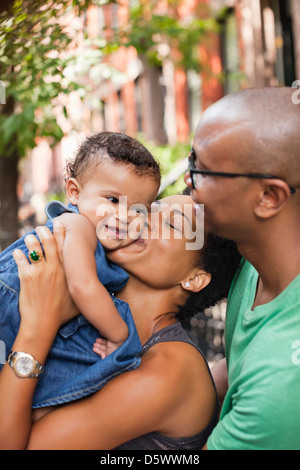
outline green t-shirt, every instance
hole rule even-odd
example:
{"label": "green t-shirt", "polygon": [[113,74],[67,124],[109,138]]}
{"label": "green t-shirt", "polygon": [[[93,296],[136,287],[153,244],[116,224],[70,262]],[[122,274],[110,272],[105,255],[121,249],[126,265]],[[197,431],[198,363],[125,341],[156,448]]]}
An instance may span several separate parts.
{"label": "green t-shirt", "polygon": [[208,440],[207,446],[209,450],[300,450],[300,275],[276,298],[270,302],[252,309],[257,287],[258,273],[248,261],[242,260],[239,270],[233,282],[228,301],[225,335],[229,388],[224,401],[219,422]]}

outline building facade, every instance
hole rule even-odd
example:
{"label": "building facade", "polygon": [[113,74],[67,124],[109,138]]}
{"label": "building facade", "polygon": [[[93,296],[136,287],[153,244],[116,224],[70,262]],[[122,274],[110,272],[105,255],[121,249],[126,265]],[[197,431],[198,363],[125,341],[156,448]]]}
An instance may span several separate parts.
{"label": "building facade", "polygon": [[[300,75],[300,2],[296,0],[186,0],[178,7],[177,14],[179,19],[183,21],[187,16],[199,14],[214,18],[219,26],[218,32],[208,32],[199,43],[199,56],[200,72],[177,67],[168,59],[162,61],[161,67],[150,66],[133,50],[120,49],[111,60],[113,65],[119,67],[126,76],[128,81],[117,89],[112,85],[108,86],[108,93],[104,99],[104,127],[134,134],[141,131],[147,139],[159,143],[185,141],[193,131],[202,111],[225,94],[232,92],[245,87],[286,85],[290,86]],[[122,16],[114,6],[105,7],[109,10],[114,10],[120,22],[128,20],[126,11],[130,2],[123,2]],[[111,12],[106,14],[106,22],[113,21]]]}
{"label": "building facade", "polygon": [[[200,66],[199,71],[176,65],[176,50],[172,50],[162,35],[160,43],[158,30],[157,48],[162,58],[161,63],[153,65],[133,47],[120,46],[117,50],[105,57],[95,55],[91,68],[92,73],[85,78],[89,91],[83,100],[74,92],[64,102],[57,106],[57,119],[66,135],[54,149],[50,148],[45,140],[38,142],[23,169],[19,191],[21,199],[27,199],[33,193],[42,194],[59,191],[62,179],[62,168],[66,159],[72,157],[78,145],[84,136],[105,130],[123,132],[134,136],[142,134],[145,140],[160,144],[172,144],[189,141],[203,110],[226,94],[246,87],[287,85],[291,87],[295,80],[300,79],[300,0],[183,0],[175,10],[169,11],[168,0],[161,0],[156,13],[175,16],[182,23],[193,18],[213,18],[218,27],[204,34],[199,41],[198,52]],[[86,32],[89,39],[98,41],[104,39],[109,43],[113,28],[117,29],[128,25],[130,9],[135,1],[121,0],[118,4],[112,4],[101,7],[92,6],[78,24],[77,20],[74,47],[78,49],[78,56],[82,58],[86,53],[82,31]],[[63,105],[68,109],[69,119],[64,116]],[[22,184],[26,174],[26,185]]]}

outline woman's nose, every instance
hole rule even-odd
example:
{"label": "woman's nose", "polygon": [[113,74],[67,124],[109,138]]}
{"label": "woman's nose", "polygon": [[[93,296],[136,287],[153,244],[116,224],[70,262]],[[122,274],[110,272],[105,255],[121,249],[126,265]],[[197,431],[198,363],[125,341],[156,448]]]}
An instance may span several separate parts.
{"label": "woman's nose", "polygon": [[164,224],[169,217],[169,207],[170,206],[161,204],[157,207],[154,207],[157,205],[153,205],[153,208],[151,212],[151,215],[149,223],[150,226],[151,238],[155,239],[159,239],[162,238]]}

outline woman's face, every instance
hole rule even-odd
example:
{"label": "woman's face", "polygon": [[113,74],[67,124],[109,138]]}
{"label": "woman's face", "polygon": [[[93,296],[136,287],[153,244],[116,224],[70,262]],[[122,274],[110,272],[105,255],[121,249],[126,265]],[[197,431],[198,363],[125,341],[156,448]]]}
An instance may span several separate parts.
{"label": "woman's face", "polygon": [[196,266],[197,259],[201,246],[194,244],[196,249],[191,249],[191,245],[203,230],[203,214],[189,196],[177,195],[165,198],[152,204],[152,209],[148,220],[149,226],[145,228],[143,235],[129,246],[107,253],[108,258],[123,268],[131,275],[154,288],[169,288],[181,283]]}

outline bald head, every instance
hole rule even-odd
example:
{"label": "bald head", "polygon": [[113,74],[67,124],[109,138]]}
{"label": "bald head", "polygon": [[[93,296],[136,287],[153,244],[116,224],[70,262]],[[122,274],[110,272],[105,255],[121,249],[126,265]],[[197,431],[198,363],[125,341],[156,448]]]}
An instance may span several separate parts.
{"label": "bald head", "polygon": [[266,173],[285,178],[291,185],[300,186],[300,105],[294,104],[292,99],[296,89],[284,87],[271,87],[258,89],[248,89],[227,96],[210,107],[204,114],[196,130],[195,140],[203,138],[205,133],[209,130],[216,134],[229,134],[234,131],[235,135],[232,146],[232,152],[240,171]]}

